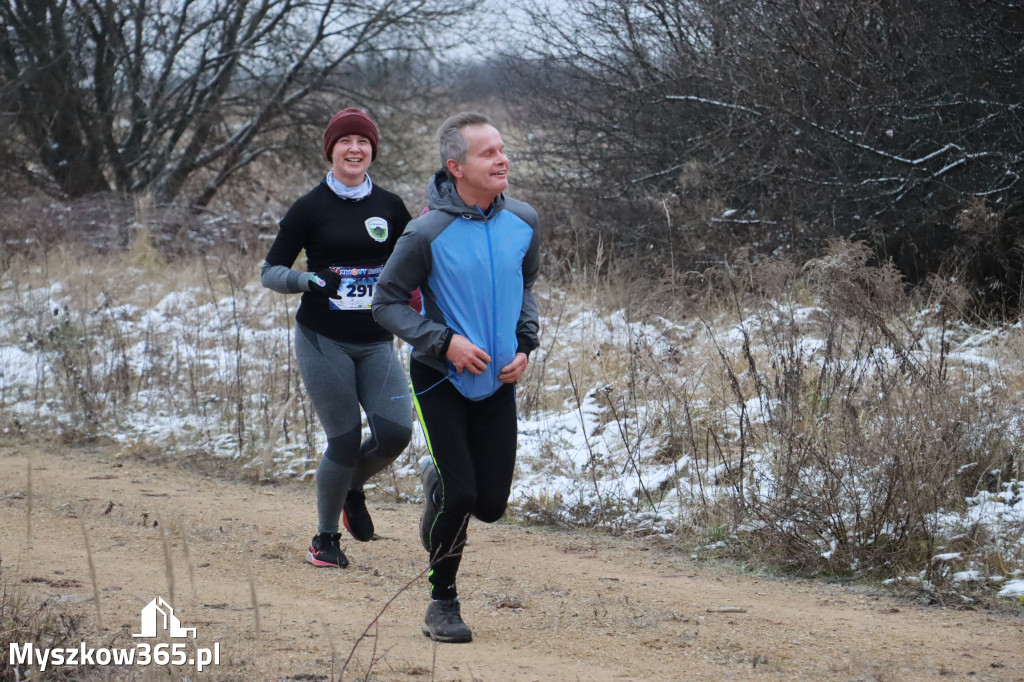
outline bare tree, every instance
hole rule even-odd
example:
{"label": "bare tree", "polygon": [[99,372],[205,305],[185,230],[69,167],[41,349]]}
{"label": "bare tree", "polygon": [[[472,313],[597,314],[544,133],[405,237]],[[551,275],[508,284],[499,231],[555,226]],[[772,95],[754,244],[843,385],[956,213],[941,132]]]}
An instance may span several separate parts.
{"label": "bare tree", "polygon": [[[847,3],[764,0],[739,3],[722,0],[568,0],[562,3],[535,3],[523,31],[533,31],[526,49],[533,59],[520,62],[520,84],[529,84],[539,96],[524,98],[520,116],[549,160],[543,186],[570,190],[610,242],[635,252],[666,253],[673,237],[676,255],[690,254],[682,266],[700,268],[717,261],[742,244],[764,253],[801,252],[835,236],[869,239],[915,280],[940,269],[951,254],[978,269],[979,286],[1019,290],[1024,244],[1024,95],[1019,85],[1024,72],[1024,14],[1014,2],[946,0],[926,4],[911,0],[857,0]],[[985,239],[966,239],[963,230],[983,215]]]}
{"label": "bare tree", "polygon": [[477,7],[474,0],[0,0],[0,112],[14,121],[22,140],[22,172],[37,184],[71,197],[112,189],[130,192],[150,190],[158,203],[184,198],[195,206],[206,206],[227,180],[260,157],[284,146],[294,124],[308,119],[308,110],[325,96],[335,103],[342,94],[351,100],[372,94],[372,83],[361,90],[323,90],[348,70],[371,62],[442,48],[441,36]]}

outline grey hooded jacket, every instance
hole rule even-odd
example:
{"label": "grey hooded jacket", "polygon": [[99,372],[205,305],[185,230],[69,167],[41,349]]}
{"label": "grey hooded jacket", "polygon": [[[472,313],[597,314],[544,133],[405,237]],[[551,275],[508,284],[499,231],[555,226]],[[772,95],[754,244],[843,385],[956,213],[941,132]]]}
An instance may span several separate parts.
{"label": "grey hooded jacket", "polygon": [[[376,322],[412,345],[414,359],[447,374],[460,393],[471,399],[484,399],[502,386],[497,374],[521,352],[529,353],[538,346],[539,318],[531,289],[538,275],[540,231],[537,213],[529,204],[499,195],[486,215],[479,207],[466,207],[443,171],[438,171],[427,186],[429,212],[409,223],[380,276],[371,308]],[[466,337],[492,357],[487,369],[481,376],[464,371],[457,374],[445,355],[453,335],[457,333]],[[418,315],[407,303],[415,288],[420,287],[424,311]]]}

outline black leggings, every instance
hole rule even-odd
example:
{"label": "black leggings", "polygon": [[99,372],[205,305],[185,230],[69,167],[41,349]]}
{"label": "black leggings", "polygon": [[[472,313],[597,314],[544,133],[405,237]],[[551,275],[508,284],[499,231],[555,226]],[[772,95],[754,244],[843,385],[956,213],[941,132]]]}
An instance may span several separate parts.
{"label": "black leggings", "polygon": [[416,407],[432,458],[440,476],[440,490],[423,492],[434,495],[437,512],[429,531],[431,596],[435,599],[449,599],[457,596],[456,579],[470,515],[488,524],[497,521],[504,514],[511,491],[517,444],[517,419],[514,384],[504,384],[490,397],[475,401],[463,397],[449,381],[441,381],[446,376],[419,362],[411,361],[410,377],[414,392],[427,391],[415,398]]}

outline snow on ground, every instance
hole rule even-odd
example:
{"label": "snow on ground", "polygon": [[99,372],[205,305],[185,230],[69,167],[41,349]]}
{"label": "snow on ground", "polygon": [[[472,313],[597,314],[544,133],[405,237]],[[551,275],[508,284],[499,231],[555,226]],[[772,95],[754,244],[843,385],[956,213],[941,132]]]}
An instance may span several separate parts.
{"label": "snow on ground", "polygon": [[1012,598],[1017,597],[1024,600],[1024,579],[1015,579],[1007,582],[999,592],[999,596]]}
{"label": "snow on ground", "polygon": [[[511,500],[523,514],[547,521],[604,525],[620,531],[667,535],[702,524],[697,512],[739,495],[765,494],[777,488],[771,440],[751,440],[746,451],[738,445],[751,429],[766,428],[784,415],[784,406],[767,386],[736,401],[716,403],[712,387],[729,396],[729,380],[708,366],[727,358],[743,381],[747,354],[764,368],[796,361],[820,368],[831,350],[812,330],[827,313],[813,306],[780,306],[731,322],[632,320],[623,309],[600,315],[581,303],[562,305],[558,315],[541,321],[546,336],[532,362],[545,364],[543,398],[536,409],[521,415],[518,466]],[[241,459],[270,475],[309,478],[326,441],[310,415],[292,363],[289,314],[270,314],[282,304],[253,282],[233,295],[214,299],[203,289],[151,293],[154,302],[143,309],[127,304],[74,309],[73,292],[56,282],[45,291],[14,294],[11,287],[0,288],[0,424],[7,434],[18,428],[85,427],[83,414],[97,421],[104,432],[125,445]],[[931,520],[953,538],[969,529],[987,528],[998,547],[1021,562],[1019,542],[1024,526],[1024,484],[1005,471],[996,486],[966,495],[961,508],[937,512]],[[1014,328],[975,329],[961,324],[951,331],[921,326],[915,357],[924,364],[942,346],[947,366],[984,368],[986,380],[971,388],[978,397],[1005,388],[991,383],[1007,372],[1024,373],[1020,367],[1008,368],[993,354]],[[703,433],[705,451],[721,455],[713,461],[693,457],[679,413],[715,426],[714,443]],[[868,378],[877,366],[908,361],[882,348],[848,362],[844,370]],[[980,581],[985,576],[956,553],[938,553],[933,561],[955,565],[954,582]],[[1009,440],[1024,441],[1020,414],[992,414]],[[1021,578],[1002,575],[999,596],[1014,597],[1024,594]],[[793,344],[772,346],[765,341],[792,327],[801,330]],[[397,476],[418,477],[414,458],[397,462]],[[832,557],[838,542],[827,538],[820,541],[820,556]],[[426,451],[418,431],[411,450]],[[574,386],[573,366],[588,384]]]}

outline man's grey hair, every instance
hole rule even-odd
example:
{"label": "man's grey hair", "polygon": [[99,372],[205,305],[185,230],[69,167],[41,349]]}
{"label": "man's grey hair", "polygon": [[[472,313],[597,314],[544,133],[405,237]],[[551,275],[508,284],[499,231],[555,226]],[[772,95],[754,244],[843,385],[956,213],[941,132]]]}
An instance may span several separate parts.
{"label": "man's grey hair", "polygon": [[476,112],[462,112],[449,117],[440,127],[437,134],[439,145],[439,150],[443,169],[447,172],[447,160],[452,159],[459,163],[464,163],[466,159],[468,150],[468,144],[462,132],[465,127],[481,125],[492,125],[490,119],[482,113]]}

